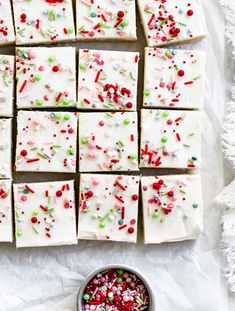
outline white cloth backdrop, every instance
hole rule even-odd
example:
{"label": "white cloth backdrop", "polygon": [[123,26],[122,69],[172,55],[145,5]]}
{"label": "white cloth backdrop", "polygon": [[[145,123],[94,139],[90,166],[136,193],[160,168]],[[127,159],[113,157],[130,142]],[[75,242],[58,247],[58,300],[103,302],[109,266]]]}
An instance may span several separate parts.
{"label": "white cloth backdrop", "polygon": [[[123,263],[134,266],[144,273],[149,279],[155,292],[157,311],[226,311],[226,294],[221,288],[219,251],[220,225],[220,211],[211,204],[224,185],[224,179],[222,149],[220,141],[224,111],[224,35],[223,31],[224,23],[222,11],[217,0],[203,0],[206,13],[209,37],[200,43],[186,46],[189,48],[207,50],[207,71],[205,109],[202,116],[203,122],[202,144],[203,156],[202,174],[203,188],[205,229],[204,233],[197,242],[186,242],[156,246],[145,246],[139,241],[138,245],[126,245],[115,243],[91,242],[79,242],[79,246],[32,249],[24,249],[16,250],[14,245],[0,245],[0,310],[7,311],[23,310],[28,311],[70,311],[75,310],[76,293],[81,282],[88,273],[99,266],[110,263]],[[107,44],[107,48],[113,47]],[[99,48],[106,46],[102,44]]]}

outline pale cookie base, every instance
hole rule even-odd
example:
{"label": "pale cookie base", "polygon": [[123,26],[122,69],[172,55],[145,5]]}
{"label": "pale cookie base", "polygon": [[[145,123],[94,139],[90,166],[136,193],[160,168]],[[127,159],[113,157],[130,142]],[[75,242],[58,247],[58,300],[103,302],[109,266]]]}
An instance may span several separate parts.
{"label": "pale cookie base", "polygon": [[138,204],[139,188],[139,177],[137,176],[112,175],[82,174],[80,177],[80,191],[79,214],[78,239],[129,242],[136,243],[137,239]]}
{"label": "pale cookie base", "polygon": [[17,248],[26,247],[55,246],[77,244],[76,233],[76,222],[74,198],[74,181],[69,181],[50,182],[15,184],[14,185],[15,217],[16,229],[16,244]]}
{"label": "pale cookie base", "polygon": [[72,173],[76,172],[77,137],[77,117],[76,113],[64,112],[49,112],[27,111],[18,111],[17,123],[18,127],[16,151],[16,162],[15,166],[17,171],[44,172],[59,172]]}
{"label": "pale cookie base", "polygon": [[99,50],[95,50],[81,49],[79,52],[79,69],[78,92],[78,104],[76,108],[94,110],[119,110],[136,111],[137,101],[138,68],[139,54],[138,52],[109,51]]}
{"label": "pale cookie base", "polygon": [[13,230],[12,209],[12,180],[0,180],[0,242],[12,242],[13,240]]}
{"label": "pale cookie base", "polygon": [[133,112],[99,113],[88,113],[79,113],[79,164],[80,172],[123,171],[138,171],[138,154],[137,113]]}
{"label": "pale cookie base", "polygon": [[200,120],[201,116],[199,111],[176,110],[141,109],[141,118],[140,163],[140,167],[145,168],[170,168],[194,170],[200,168],[201,160],[201,124]]}
{"label": "pale cookie base", "polygon": [[14,56],[4,55],[0,55],[0,117],[12,117],[13,115],[13,109],[14,89],[14,82],[15,60]]}
{"label": "pale cookie base", "polygon": [[[170,176],[146,177],[141,177],[141,183],[142,199],[144,223],[144,240],[145,244],[154,244],[187,240],[198,238],[203,229],[203,210],[200,175],[174,175]],[[160,188],[158,185],[159,180],[164,183]],[[173,196],[170,196],[172,191]]]}
{"label": "pale cookie base", "polygon": [[[144,85],[143,108],[150,108],[148,107],[156,108],[193,109],[201,109],[203,105],[205,84],[205,62],[206,60],[205,53],[200,51],[186,50],[176,50],[171,48],[167,49],[153,48],[145,48],[145,64]],[[179,76],[182,71],[183,76]]]}
{"label": "pale cookie base", "polygon": [[0,119],[0,178],[11,178],[12,176],[12,119]]}
{"label": "pale cookie base", "polygon": [[[175,0],[173,3],[171,0],[167,0],[164,4],[159,0],[156,1],[152,0],[145,2],[141,0],[137,0],[142,23],[144,30],[146,39],[148,46],[159,46],[163,47],[168,45],[177,44],[183,44],[195,42],[207,36],[207,28],[205,20],[204,11],[200,0]],[[181,30],[175,38],[169,32],[169,30],[174,27]],[[158,27],[162,27],[161,30],[157,29],[149,29],[149,25],[155,27],[158,22]],[[187,15],[189,10],[193,11],[191,16]],[[159,21],[159,11],[161,11],[162,15]],[[169,19],[170,14],[173,18],[173,20]],[[158,6],[163,6],[160,10]],[[169,14],[164,14],[166,10]],[[164,20],[167,21],[165,26]],[[166,39],[162,40],[163,36]],[[161,26],[160,23],[164,23]]]}
{"label": "pale cookie base", "polygon": [[[135,0],[118,0],[114,2],[107,0],[98,0],[94,1],[94,4],[87,2],[80,0],[76,0],[76,4],[77,32],[77,37],[79,41],[93,41],[100,40],[104,41],[115,40],[131,41],[137,39],[136,34],[136,21]],[[122,12],[123,16],[119,19],[117,13]],[[118,21],[120,21],[120,25],[118,25]],[[100,27],[98,26],[103,25]]]}
{"label": "pale cookie base", "polygon": [[54,47],[50,48],[44,47],[38,47],[26,48],[16,48],[16,62],[17,94],[17,108],[24,108],[62,108],[76,107],[76,49],[72,47]]}
{"label": "pale cookie base", "polygon": [[1,29],[0,36],[0,47],[3,46],[13,44],[15,41],[15,36],[14,29],[12,12],[11,5],[11,1],[9,0],[0,0],[0,31]]}

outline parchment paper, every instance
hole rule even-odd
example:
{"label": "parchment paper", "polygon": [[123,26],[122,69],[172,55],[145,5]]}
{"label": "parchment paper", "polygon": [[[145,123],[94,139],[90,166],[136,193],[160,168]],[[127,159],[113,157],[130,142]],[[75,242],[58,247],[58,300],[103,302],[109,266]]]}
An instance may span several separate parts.
{"label": "parchment paper", "polygon": [[[22,249],[16,250],[14,244],[0,244],[0,310],[9,311],[21,310],[28,311],[74,311],[76,304],[76,296],[79,286],[86,275],[94,269],[103,265],[113,263],[122,263],[138,268],[149,280],[154,290],[156,298],[156,310],[163,311],[215,311],[226,310],[226,294],[221,288],[219,252],[218,247],[220,232],[220,212],[211,203],[224,185],[224,178],[222,154],[220,142],[220,137],[224,111],[224,36],[223,29],[224,25],[223,16],[217,0],[204,0],[203,2],[206,12],[209,37],[199,43],[179,47],[205,50],[207,54],[207,73],[205,107],[202,117],[203,126],[202,141],[203,158],[202,171],[205,231],[199,240],[195,242],[191,241],[159,245],[143,246],[140,229],[138,245],[134,245],[110,242],[80,241],[78,246],[30,249]],[[146,44],[138,16],[138,43],[76,43],[77,48],[91,48],[117,50],[141,51],[139,91],[139,106],[141,102],[143,74],[143,49]],[[42,174],[24,174],[14,173],[15,182],[26,181],[39,181],[75,178],[78,186],[78,175]],[[168,172],[163,170],[146,170],[141,173],[156,174],[163,174]],[[14,48],[0,48],[0,53],[9,53],[14,54]]]}

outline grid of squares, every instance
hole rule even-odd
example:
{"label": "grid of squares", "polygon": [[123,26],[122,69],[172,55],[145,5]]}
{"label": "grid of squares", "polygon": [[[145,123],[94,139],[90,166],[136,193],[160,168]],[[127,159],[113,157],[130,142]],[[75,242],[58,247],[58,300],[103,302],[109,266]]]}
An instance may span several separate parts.
{"label": "grid of squares", "polygon": [[[19,172],[33,172],[80,173],[78,231],[76,237],[76,222],[74,181],[14,184],[15,218],[15,235],[17,247],[77,244],[77,239],[110,240],[136,243],[139,197],[139,186],[141,190],[142,206],[144,220],[144,243],[149,244],[197,238],[203,228],[202,219],[203,211],[200,175],[184,174],[200,169],[201,155],[201,129],[199,109],[203,107],[205,72],[205,56],[204,52],[166,48],[146,48],[143,101],[141,112],[137,114],[137,97],[139,53],[83,49],[79,51],[78,66],[76,62],[76,49],[71,47],[36,47],[27,45],[78,40],[136,40],[135,0],[121,1],[118,5],[108,2],[106,6],[98,1],[80,11],[85,2],[77,0],[77,24],[75,28],[72,5],[70,1],[41,1],[34,7],[32,2],[19,1],[13,2],[16,40],[11,34],[11,26],[5,26],[0,14],[0,45],[16,41],[16,57],[0,55],[0,118],[0,141],[0,201],[0,242],[13,241],[12,193],[11,143],[12,131],[12,119],[5,119],[13,117],[14,85],[16,78],[16,105],[18,110],[17,117],[17,132],[15,162],[15,170]],[[200,0],[195,8],[187,1],[188,8],[180,13],[187,22],[187,32],[179,30],[174,20],[179,13],[171,7],[174,14],[158,24],[155,4],[143,8],[140,2],[139,6],[149,46],[169,45],[172,41],[182,42],[202,38],[206,33],[203,17],[197,28],[201,7]],[[139,168],[175,168],[181,170],[179,175],[141,177],[129,175],[134,171],[138,172]],[[170,22],[174,23],[168,37],[164,41],[159,27],[163,28]],[[10,1],[5,14],[12,20]],[[145,13],[151,18],[146,23]],[[78,70],[78,82],[75,78]],[[51,111],[44,110],[51,107]],[[116,173],[111,175],[106,172]]]}

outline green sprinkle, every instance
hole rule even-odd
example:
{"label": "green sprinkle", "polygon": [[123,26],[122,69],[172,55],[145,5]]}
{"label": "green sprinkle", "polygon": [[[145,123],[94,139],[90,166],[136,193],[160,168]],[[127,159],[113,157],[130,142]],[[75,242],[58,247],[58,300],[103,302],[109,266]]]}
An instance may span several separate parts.
{"label": "green sprinkle", "polygon": [[70,115],[69,114],[65,114],[64,117],[65,122],[66,121],[70,120]]}
{"label": "green sprinkle", "polygon": [[49,64],[50,63],[54,62],[55,58],[53,56],[49,56],[48,59]]}
{"label": "green sprinkle", "polygon": [[162,114],[163,117],[168,117],[169,116],[169,112],[168,111],[164,111]]}
{"label": "green sprinkle", "polygon": [[21,237],[22,235],[22,231],[19,231],[19,229],[16,233],[17,237]]}
{"label": "green sprinkle", "polygon": [[36,211],[36,209],[33,213],[33,215],[37,216],[38,214],[39,216],[39,211]]}
{"label": "green sprinkle", "polygon": [[38,234],[39,234],[39,232],[34,225],[33,227],[32,227],[34,231]]}
{"label": "green sprinkle", "polygon": [[170,50],[166,50],[168,51],[165,51],[165,56],[169,57],[171,55],[171,51]]}
{"label": "green sprinkle", "polygon": [[135,78],[133,73],[131,72],[130,71],[130,76],[132,80],[136,81],[136,78]]}
{"label": "green sprinkle", "polygon": [[84,300],[87,301],[90,299],[90,295],[88,294],[84,294],[83,297]]}
{"label": "green sprinkle", "polygon": [[130,155],[130,160],[134,160],[138,157],[134,154]]}
{"label": "green sprinkle", "polygon": [[68,27],[67,31],[68,31],[69,34],[73,33],[74,31],[73,27]]}
{"label": "green sprinkle", "polygon": [[43,101],[41,100],[36,100],[36,105],[40,107],[41,106],[43,106]]}
{"label": "green sprinkle", "polygon": [[69,99],[65,98],[63,100],[62,98],[62,103],[65,107],[66,106],[69,104]]}
{"label": "green sprinkle", "polygon": [[201,78],[201,75],[199,75],[194,78],[193,79],[193,80],[197,80]]}
{"label": "green sprinkle", "polygon": [[61,113],[56,113],[55,115],[55,119],[58,120],[60,120],[62,116]]}
{"label": "green sprinkle", "polygon": [[85,137],[81,139],[81,143],[83,144],[87,144],[87,137],[86,139]]}
{"label": "green sprinkle", "polygon": [[126,125],[129,125],[130,121],[130,119],[126,118],[124,121],[125,126]]}
{"label": "green sprinkle", "polygon": [[118,225],[123,225],[124,222],[123,219],[121,219],[118,221]]}
{"label": "green sprinkle", "polygon": [[145,89],[144,94],[146,97],[150,96],[150,90],[146,90]]}
{"label": "green sprinkle", "polygon": [[117,283],[122,283],[123,282],[123,278],[119,277],[117,279]]}
{"label": "green sprinkle", "polygon": [[34,81],[40,81],[41,80],[41,76],[38,74],[37,73],[34,77]]}
{"label": "green sprinkle", "polygon": [[191,206],[196,209],[198,206],[198,205],[199,204],[195,203]]}
{"label": "green sprinkle", "polygon": [[104,221],[100,221],[99,226],[101,229],[105,228],[105,222]]}
{"label": "green sprinkle", "polygon": [[166,136],[163,136],[161,139],[162,144],[163,143],[166,143],[168,139]]}
{"label": "green sprinkle", "polygon": [[159,212],[155,211],[152,213],[152,217],[156,219],[157,218],[159,217]]}
{"label": "green sprinkle", "polygon": [[121,275],[125,272],[121,269],[118,269],[117,272],[120,276]]}
{"label": "green sprinkle", "polygon": [[74,155],[74,151],[73,148],[69,148],[68,151],[69,156],[70,155]]}
{"label": "green sprinkle", "polygon": [[79,69],[83,71],[86,69],[86,64],[82,63],[79,65]]}

